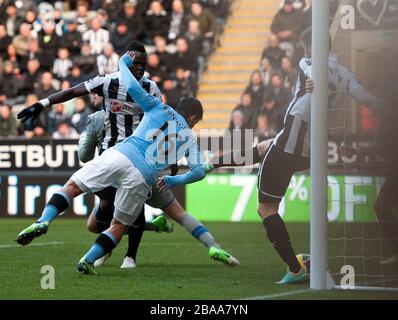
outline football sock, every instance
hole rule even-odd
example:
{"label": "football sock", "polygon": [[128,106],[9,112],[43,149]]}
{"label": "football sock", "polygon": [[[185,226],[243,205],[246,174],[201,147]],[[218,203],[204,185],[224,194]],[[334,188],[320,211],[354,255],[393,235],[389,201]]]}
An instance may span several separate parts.
{"label": "football sock", "polygon": [[99,234],[94,244],[85,255],[85,259],[88,263],[93,264],[95,261],[111,251],[116,247],[118,243],[117,239],[113,236],[111,232],[107,231],[104,232],[100,234]]}
{"label": "football sock", "polygon": [[101,200],[100,204],[97,209],[95,213],[97,225],[97,229],[100,234],[102,232],[109,228],[110,225],[113,218],[114,208],[114,206],[112,202],[107,201],[103,201]]}
{"label": "football sock", "polygon": [[268,217],[263,220],[263,224],[266,231],[269,239],[276,250],[284,262],[288,265],[291,272],[296,273],[300,271],[301,267],[297,259],[291,243],[289,235],[285,225],[278,213],[276,213]]}
{"label": "football sock", "polygon": [[256,163],[261,162],[262,159],[259,154],[256,145],[255,147],[249,148],[243,150],[239,150],[229,153],[227,153],[219,157],[213,158],[211,161],[215,168],[226,166],[244,166],[251,165]]}
{"label": "football sock", "polygon": [[215,241],[213,237],[209,232],[205,226],[203,225],[195,218],[191,215],[186,213],[182,216],[180,223],[185,229],[189,232],[199,241],[207,247],[209,248],[213,246],[215,246],[219,247],[219,246]]}
{"label": "football sock", "polygon": [[58,215],[63,212],[68,208],[70,204],[70,200],[68,196],[63,192],[57,192],[52,195],[52,196],[45,207],[40,218],[38,220],[39,223],[46,222],[51,223],[56,217]]}
{"label": "football sock", "polygon": [[133,258],[136,262],[136,255],[142,238],[143,232],[144,232],[146,223],[145,222],[145,216],[144,211],[141,211],[141,212],[137,219],[134,223],[134,225],[129,228],[128,233],[128,248],[125,256]]}

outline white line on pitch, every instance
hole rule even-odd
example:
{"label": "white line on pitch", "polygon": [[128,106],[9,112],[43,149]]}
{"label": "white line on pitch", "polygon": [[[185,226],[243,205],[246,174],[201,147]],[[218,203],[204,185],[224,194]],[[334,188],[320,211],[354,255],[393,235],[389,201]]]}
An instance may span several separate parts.
{"label": "white line on pitch", "polygon": [[[29,247],[36,246],[44,246],[57,245],[65,243],[63,242],[47,242],[45,243],[34,243],[29,245]],[[21,247],[20,245],[16,244],[10,244],[8,245],[0,245],[0,248],[8,248]]]}
{"label": "white line on pitch", "polygon": [[238,299],[239,300],[266,300],[276,298],[289,296],[299,294],[311,292],[311,289],[303,289],[301,290],[297,290],[279,293],[265,295],[259,296],[255,296],[246,298]]}

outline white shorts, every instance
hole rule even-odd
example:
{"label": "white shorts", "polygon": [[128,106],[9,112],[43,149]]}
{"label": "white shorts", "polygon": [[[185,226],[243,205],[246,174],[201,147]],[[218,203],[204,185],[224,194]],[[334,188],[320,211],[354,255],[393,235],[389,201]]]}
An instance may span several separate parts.
{"label": "white shorts", "polygon": [[144,204],[147,200],[151,189],[146,183],[144,178],[140,172],[132,163],[128,158],[113,148],[106,150],[103,154],[95,159],[73,174],[71,178],[79,187],[84,192],[97,192],[107,187],[112,186],[117,188],[114,204],[115,208],[114,214],[114,218],[125,225],[132,225],[140,213]]}

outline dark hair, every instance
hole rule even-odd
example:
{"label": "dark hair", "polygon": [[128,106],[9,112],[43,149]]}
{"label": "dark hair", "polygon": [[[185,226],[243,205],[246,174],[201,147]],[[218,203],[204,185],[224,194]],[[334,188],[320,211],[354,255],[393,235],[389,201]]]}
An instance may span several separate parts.
{"label": "dark hair", "polygon": [[138,41],[136,41],[134,40],[129,43],[126,48],[125,51],[134,51],[144,53],[146,54],[146,50],[143,43]]}
{"label": "dark hair", "polygon": [[202,119],[203,115],[203,107],[200,101],[197,99],[193,97],[185,97],[181,98],[175,109],[177,112],[183,116],[188,117],[195,115],[197,118]]}

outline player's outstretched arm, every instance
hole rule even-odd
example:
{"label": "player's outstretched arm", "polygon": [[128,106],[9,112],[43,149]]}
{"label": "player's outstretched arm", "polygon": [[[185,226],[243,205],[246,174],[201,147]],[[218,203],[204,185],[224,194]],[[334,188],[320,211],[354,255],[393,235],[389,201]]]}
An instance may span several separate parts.
{"label": "player's outstretched arm", "polygon": [[43,109],[44,108],[51,105],[60,103],[65,102],[74,98],[85,95],[89,93],[84,84],[85,83],[81,83],[73,87],[66,89],[51,95],[47,98],[41,100],[28,107],[23,109],[20,113],[17,114],[17,118],[22,120],[23,123],[30,119],[33,121],[37,118]]}
{"label": "player's outstretched arm", "polygon": [[224,167],[232,167],[247,166],[255,164],[260,162],[263,160],[268,149],[272,143],[273,139],[269,139],[259,143],[254,147],[243,150],[239,150],[227,153],[220,156],[215,156],[211,158],[209,162],[205,163],[203,166],[206,172],[207,173],[211,173],[214,169]]}
{"label": "player's outstretched arm", "polygon": [[134,53],[130,51],[124,54],[119,60],[119,69],[121,77],[121,81],[135,101],[137,102],[144,111],[148,111],[153,108],[156,104],[161,103],[159,99],[149,94],[144,90],[131,72],[129,68],[134,62]]}
{"label": "player's outstretched arm", "polygon": [[187,155],[188,164],[190,169],[189,171],[183,174],[172,176],[167,175],[161,178],[158,183],[158,186],[161,190],[165,190],[174,186],[188,184],[196,182],[202,180],[206,176],[206,172],[203,165],[204,164],[204,160],[202,156],[196,143],[196,142],[190,146],[189,150],[186,155]]}

